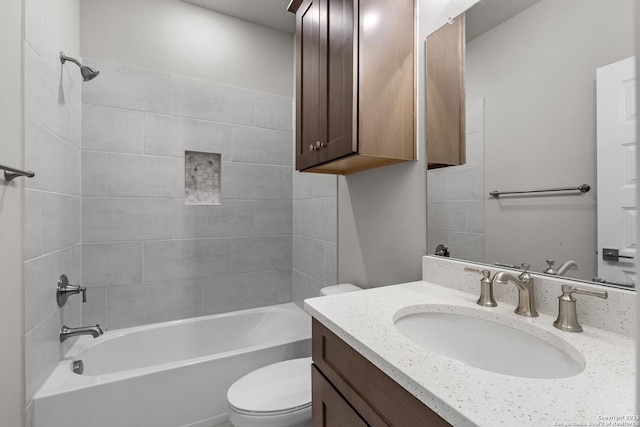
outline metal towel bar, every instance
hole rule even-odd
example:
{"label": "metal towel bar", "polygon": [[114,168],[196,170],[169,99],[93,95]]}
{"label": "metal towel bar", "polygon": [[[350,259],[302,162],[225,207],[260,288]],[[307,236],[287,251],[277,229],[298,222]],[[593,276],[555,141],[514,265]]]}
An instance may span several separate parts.
{"label": "metal towel bar", "polygon": [[539,193],[544,192],[572,191],[579,191],[583,193],[590,191],[590,185],[584,184],[577,187],[568,187],[549,189],[528,190],[516,191],[493,191],[489,193],[491,197],[497,198],[501,195],[512,194]]}
{"label": "metal towel bar", "polygon": [[31,178],[35,176],[35,173],[31,171],[26,171],[6,166],[0,164],[0,170],[4,170],[4,177],[6,181],[10,181],[18,177],[23,176]]}

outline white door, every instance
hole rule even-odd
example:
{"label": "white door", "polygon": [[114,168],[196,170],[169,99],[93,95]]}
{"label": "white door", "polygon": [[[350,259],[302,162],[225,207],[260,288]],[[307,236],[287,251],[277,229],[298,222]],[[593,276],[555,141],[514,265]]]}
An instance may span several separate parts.
{"label": "white door", "polygon": [[[619,282],[636,282],[635,263],[637,254],[636,241],[636,166],[635,162],[636,138],[636,97],[635,58],[632,57],[597,69],[597,160],[598,268],[598,276],[603,279]],[[615,256],[617,250],[620,257]]]}

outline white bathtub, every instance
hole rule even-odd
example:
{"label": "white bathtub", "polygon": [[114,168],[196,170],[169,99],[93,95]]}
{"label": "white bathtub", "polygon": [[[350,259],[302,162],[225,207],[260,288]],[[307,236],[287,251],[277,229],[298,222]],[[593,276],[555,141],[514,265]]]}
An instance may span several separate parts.
{"label": "white bathtub", "polygon": [[[294,304],[290,303],[281,305],[110,331],[96,339],[86,336],[80,337],[34,397],[34,427],[210,427],[227,421],[226,391],[231,384],[246,373],[275,362],[310,355],[310,317]],[[80,359],[84,361],[84,375],[71,372],[72,361]]]}

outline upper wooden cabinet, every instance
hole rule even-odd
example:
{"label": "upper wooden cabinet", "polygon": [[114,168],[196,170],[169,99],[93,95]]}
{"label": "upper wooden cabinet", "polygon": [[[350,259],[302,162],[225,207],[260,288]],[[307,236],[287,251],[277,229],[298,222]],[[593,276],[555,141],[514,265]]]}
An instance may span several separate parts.
{"label": "upper wooden cabinet", "polygon": [[311,172],[345,174],[416,159],[416,110],[415,7],[414,0],[293,0],[289,6],[289,11],[296,13],[296,169]]}
{"label": "upper wooden cabinet", "polygon": [[465,89],[464,65],[465,59],[465,14],[463,13],[427,37],[427,91],[426,95],[427,117],[427,161],[429,169],[460,165],[466,162]]}

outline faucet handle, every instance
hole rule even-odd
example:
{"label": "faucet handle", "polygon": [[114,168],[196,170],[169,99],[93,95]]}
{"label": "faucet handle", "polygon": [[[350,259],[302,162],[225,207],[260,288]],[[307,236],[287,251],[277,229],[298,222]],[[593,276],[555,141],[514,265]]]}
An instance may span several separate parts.
{"label": "faucet handle", "polygon": [[573,294],[579,294],[607,299],[609,294],[605,291],[597,291],[581,288],[572,287],[571,285],[562,285],[562,294],[559,298],[559,305],[558,316],[553,325],[557,328],[569,332],[582,332],[583,328],[579,323],[577,317],[576,303],[577,301],[573,296]]}
{"label": "faucet handle", "polygon": [[435,251],[435,255],[445,257],[450,257],[450,252],[449,248],[446,245],[442,244],[438,244]]}
{"label": "faucet handle", "polygon": [[543,272],[543,273],[548,274],[557,275],[557,273],[553,267],[555,263],[555,260],[551,259],[546,259],[547,267]]}
{"label": "faucet handle", "polygon": [[521,268],[523,271],[519,274],[518,278],[523,281],[531,281],[533,278],[528,271],[530,267],[530,264],[526,263],[521,263]]}
{"label": "faucet handle", "polygon": [[483,275],[483,277],[488,279],[490,277],[491,273],[489,270],[478,268],[465,266],[463,271],[477,273]]}
{"label": "faucet handle", "polygon": [[491,272],[485,269],[464,266],[464,271],[476,273],[481,274],[483,277],[480,282],[481,284],[480,296],[476,302],[479,305],[486,307],[493,307],[498,306],[496,302],[493,295],[493,284],[490,278]]}
{"label": "faucet handle", "polygon": [[598,291],[581,288],[577,288],[570,285],[562,285],[562,290],[563,294],[562,297],[566,296],[570,299],[573,299],[571,294],[578,294],[597,297],[604,299],[608,299],[608,293],[605,291]]}
{"label": "faucet handle", "polygon": [[70,295],[82,293],[82,302],[84,303],[87,301],[86,296],[86,292],[87,288],[77,285],[73,285],[69,284],[68,277],[64,274],[62,274],[59,279],[57,284],[56,293],[56,298],[58,306],[61,307],[65,305]]}

